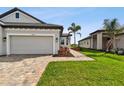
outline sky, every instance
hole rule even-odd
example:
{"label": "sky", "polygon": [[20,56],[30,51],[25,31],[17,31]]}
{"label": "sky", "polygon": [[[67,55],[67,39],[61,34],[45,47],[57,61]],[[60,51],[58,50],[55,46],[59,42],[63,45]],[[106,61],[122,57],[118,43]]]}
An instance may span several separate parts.
{"label": "sky", "polygon": [[[64,32],[66,33],[68,32],[67,28],[74,22],[76,24],[81,26],[81,30],[79,31],[81,34],[81,38],[79,34],[75,35],[77,36],[77,41],[88,36],[90,33],[103,28],[103,23],[104,19],[110,19],[117,18],[121,25],[123,25],[124,23],[124,8],[108,7],[109,8],[102,7],[104,8],[96,7],[81,7],[75,8],[77,7],[71,7],[67,8],[61,7],[57,8],[59,7],[52,8],[48,7],[34,7],[36,8],[30,7],[21,7],[22,10],[47,23],[57,24],[59,25],[63,25],[64,29],[63,33]],[[0,14],[1,14],[13,8],[5,7],[1,7],[0,10]],[[73,43],[73,37],[72,35],[71,43]]]}

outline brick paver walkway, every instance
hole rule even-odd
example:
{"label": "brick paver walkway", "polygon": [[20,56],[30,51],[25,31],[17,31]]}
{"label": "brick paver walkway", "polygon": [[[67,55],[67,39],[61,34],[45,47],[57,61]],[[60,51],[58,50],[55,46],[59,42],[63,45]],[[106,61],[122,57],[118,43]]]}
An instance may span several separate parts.
{"label": "brick paver walkway", "polygon": [[87,57],[84,55],[80,54],[80,53],[73,50],[70,50],[72,54],[74,54],[75,57],[53,57],[50,55],[45,56],[41,55],[16,55],[8,56],[8,57],[6,56],[0,57],[0,85],[14,85],[12,86],[26,85],[30,86],[32,85],[36,85],[36,84],[38,81],[41,75],[44,71],[49,62],[56,61],[75,61],[79,60],[77,61],[84,60],[94,60],[91,58]]}

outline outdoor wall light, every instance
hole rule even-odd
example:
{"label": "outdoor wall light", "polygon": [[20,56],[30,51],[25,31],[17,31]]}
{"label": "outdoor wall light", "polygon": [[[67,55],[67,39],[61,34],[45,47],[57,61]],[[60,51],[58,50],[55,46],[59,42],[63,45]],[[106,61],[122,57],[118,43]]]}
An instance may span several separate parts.
{"label": "outdoor wall light", "polygon": [[3,37],[3,41],[6,41],[6,37]]}

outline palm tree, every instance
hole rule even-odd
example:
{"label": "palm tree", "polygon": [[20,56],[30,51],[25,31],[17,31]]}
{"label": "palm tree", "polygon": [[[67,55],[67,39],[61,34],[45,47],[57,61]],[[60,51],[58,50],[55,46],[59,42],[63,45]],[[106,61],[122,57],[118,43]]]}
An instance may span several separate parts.
{"label": "palm tree", "polygon": [[72,23],[70,27],[68,29],[69,33],[73,33],[74,35],[74,45],[76,45],[76,34],[79,34],[81,38],[81,33],[77,32],[80,30],[81,30],[81,26],[79,25],[74,24],[76,23]]}
{"label": "palm tree", "polygon": [[[121,26],[116,18],[115,18],[111,20],[109,19],[105,19],[104,22],[104,28],[106,32],[107,32],[110,37],[110,40],[107,42],[112,42],[111,45],[113,45],[113,49],[117,50],[115,49],[117,49],[116,38],[117,40],[116,35],[120,33],[124,30],[124,27]],[[107,49],[108,49],[108,48],[107,47]]]}

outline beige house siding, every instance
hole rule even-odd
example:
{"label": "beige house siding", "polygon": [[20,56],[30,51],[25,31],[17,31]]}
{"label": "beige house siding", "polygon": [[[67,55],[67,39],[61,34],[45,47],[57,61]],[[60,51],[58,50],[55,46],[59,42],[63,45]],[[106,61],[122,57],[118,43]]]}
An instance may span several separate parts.
{"label": "beige house siding", "polygon": [[[63,47],[69,47],[70,45],[70,38],[72,37],[68,36],[70,37],[60,37],[60,46]],[[62,44],[62,41],[64,41],[64,44]],[[68,39],[67,40],[67,38],[68,38]]]}
{"label": "beige house siding", "polygon": [[117,48],[123,48],[124,50],[124,34],[122,35],[117,36],[117,42],[116,40]]}
{"label": "beige house siding", "polygon": [[93,49],[93,37],[91,35],[91,41],[90,45],[91,43],[90,48]]}
{"label": "beige house siding", "polygon": [[101,32],[97,34],[97,49],[100,50],[102,49],[102,32]]}
{"label": "beige house siding", "polygon": [[79,41],[79,46],[82,47],[87,48],[91,48],[91,39],[87,39],[85,40]]}
{"label": "beige house siding", "polygon": [[[11,22],[24,23],[40,23],[40,22],[25,14],[19,11],[16,11],[0,19],[1,20],[4,22]],[[19,18],[16,18],[15,15],[17,13],[19,13]]]}
{"label": "beige house siding", "polygon": [[1,52],[3,52],[2,48],[3,50],[3,34],[2,36],[3,32],[2,34],[3,30],[1,26],[0,27],[0,55],[4,54]]}
{"label": "beige house siding", "polygon": [[[107,43],[109,39],[110,41],[110,36],[103,30],[97,30],[94,32],[90,33],[90,38],[91,36],[90,40],[91,38],[90,42],[91,40],[90,47],[90,48],[100,50],[106,50],[107,48]],[[119,49],[122,48],[124,49],[124,30],[120,35],[116,36],[116,48],[119,48]],[[89,40],[84,38],[83,40],[79,41],[79,46],[89,48],[89,46],[88,46],[83,42],[87,42],[85,41]],[[111,48],[114,47],[115,48],[114,46],[111,46]]]}

